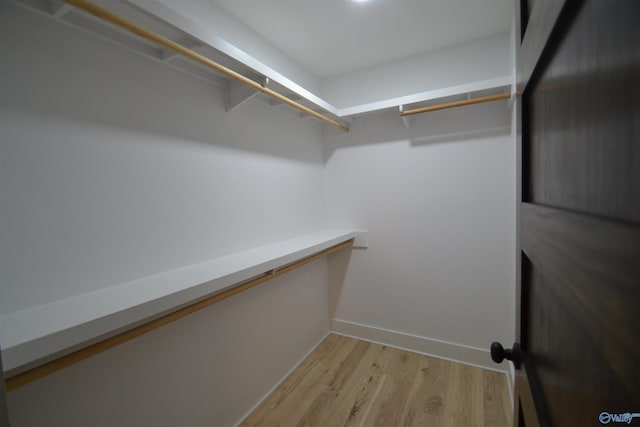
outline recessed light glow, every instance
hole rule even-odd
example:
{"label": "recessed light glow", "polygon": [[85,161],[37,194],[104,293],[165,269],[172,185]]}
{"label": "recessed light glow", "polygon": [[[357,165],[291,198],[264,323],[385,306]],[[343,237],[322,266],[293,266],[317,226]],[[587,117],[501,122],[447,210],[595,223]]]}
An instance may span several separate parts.
{"label": "recessed light glow", "polygon": [[364,3],[370,1],[368,0],[351,0],[357,3]]}

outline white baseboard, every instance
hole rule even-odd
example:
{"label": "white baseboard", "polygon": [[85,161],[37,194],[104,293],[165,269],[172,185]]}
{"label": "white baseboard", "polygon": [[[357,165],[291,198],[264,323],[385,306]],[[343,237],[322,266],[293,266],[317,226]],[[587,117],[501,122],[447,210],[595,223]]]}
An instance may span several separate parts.
{"label": "white baseboard", "polygon": [[472,347],[404,333],[336,319],[332,323],[332,332],[338,334],[392,347],[439,358],[494,371],[506,373],[508,382],[510,382],[508,363],[495,364],[491,359],[489,350]]}
{"label": "white baseboard", "polygon": [[284,381],[288,377],[327,337],[331,332],[327,332],[299,361],[278,380],[253,406],[232,426],[237,427],[263,403]]}

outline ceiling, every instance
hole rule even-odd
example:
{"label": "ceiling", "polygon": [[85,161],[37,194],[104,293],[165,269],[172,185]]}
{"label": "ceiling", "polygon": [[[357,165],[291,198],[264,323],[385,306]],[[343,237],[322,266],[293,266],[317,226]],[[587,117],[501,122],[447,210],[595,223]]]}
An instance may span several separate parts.
{"label": "ceiling", "polygon": [[364,2],[345,0],[212,0],[318,78],[327,78],[413,55],[430,50],[503,32],[509,31],[513,12],[512,0],[371,0]]}

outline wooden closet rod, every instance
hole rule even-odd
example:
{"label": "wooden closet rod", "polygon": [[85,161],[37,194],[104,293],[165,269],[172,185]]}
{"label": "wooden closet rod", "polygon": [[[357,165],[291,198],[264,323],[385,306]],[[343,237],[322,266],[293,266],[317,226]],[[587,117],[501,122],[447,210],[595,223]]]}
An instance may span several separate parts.
{"label": "wooden closet rod", "polygon": [[62,0],[66,3],[119,27],[157,44],[172,50],[183,56],[208,67],[228,77],[236,80],[256,90],[269,95],[318,119],[344,131],[348,132],[349,128],[297,102],[238,73],[163,36],[153,32],[137,24],[107,10],[87,0]]}
{"label": "wooden closet rod", "polygon": [[507,99],[512,96],[508,93],[502,93],[502,94],[479,97],[466,100],[458,101],[413,109],[400,112],[400,116],[406,116],[428,112],[433,111],[450,108],[461,106],[493,101],[503,99]]}
{"label": "wooden closet rod", "polygon": [[63,369],[149,332],[230,297],[298,268],[319,258],[353,245],[354,240],[350,239],[288,265],[277,268],[264,273],[254,278],[187,306],[178,309],[148,322],[105,339],[69,354],[65,355],[41,365],[5,379],[5,386],[7,391],[13,390]]}

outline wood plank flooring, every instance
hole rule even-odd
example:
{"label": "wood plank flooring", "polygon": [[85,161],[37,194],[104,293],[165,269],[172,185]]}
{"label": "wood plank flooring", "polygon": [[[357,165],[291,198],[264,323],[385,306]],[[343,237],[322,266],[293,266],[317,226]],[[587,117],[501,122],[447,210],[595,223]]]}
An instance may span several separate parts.
{"label": "wood plank flooring", "polygon": [[330,334],[318,347],[240,426],[245,427],[253,426],[270,427],[301,426],[318,427],[361,426],[365,427],[386,426],[457,426],[511,426],[511,404],[505,375],[495,372],[430,357],[346,337]]}

